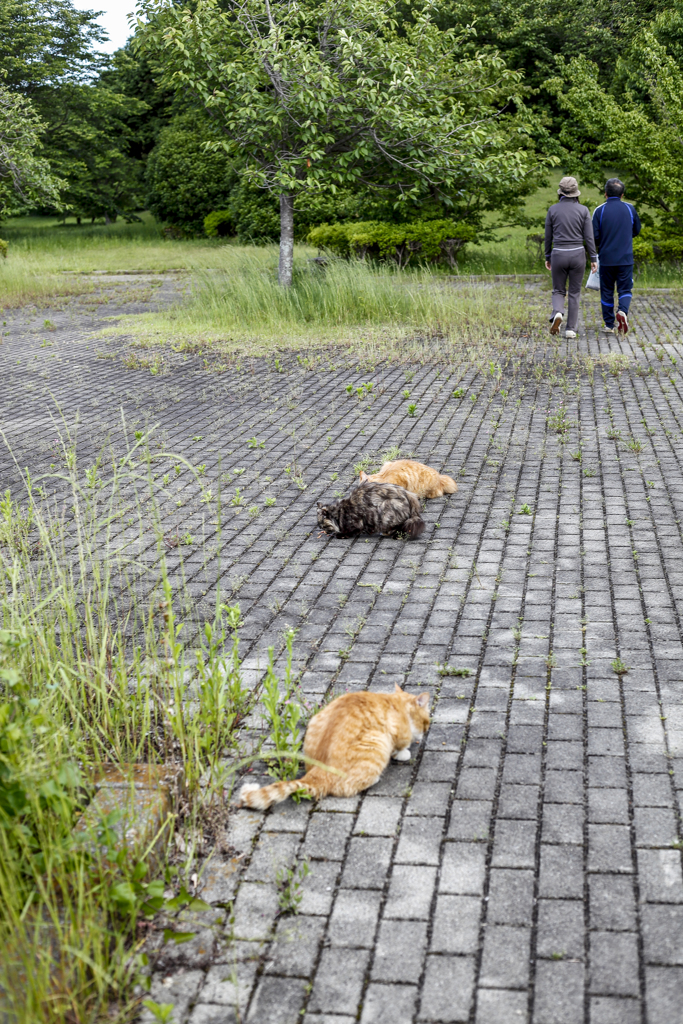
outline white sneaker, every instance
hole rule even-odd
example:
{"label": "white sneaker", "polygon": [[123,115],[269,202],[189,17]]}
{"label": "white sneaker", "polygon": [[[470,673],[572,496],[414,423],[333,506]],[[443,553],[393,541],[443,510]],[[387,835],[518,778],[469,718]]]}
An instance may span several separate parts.
{"label": "white sneaker", "polygon": [[603,325],[602,332],[608,334],[612,334],[612,335],[616,334],[616,330],[612,326],[612,328],[608,327],[605,325]]}
{"label": "white sneaker", "polygon": [[559,332],[560,326],[563,320],[563,315],[561,312],[557,312],[551,317],[550,330],[551,335],[557,335]]}
{"label": "white sneaker", "polygon": [[566,330],[565,335],[566,339],[575,339],[577,336],[576,332],[572,330]]}

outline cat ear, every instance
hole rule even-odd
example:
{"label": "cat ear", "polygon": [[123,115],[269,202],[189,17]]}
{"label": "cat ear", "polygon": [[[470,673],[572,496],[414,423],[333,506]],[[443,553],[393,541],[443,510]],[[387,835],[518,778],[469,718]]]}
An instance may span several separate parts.
{"label": "cat ear", "polygon": [[359,477],[360,481],[364,481],[368,478],[367,477],[366,473],[362,470],[361,469]]}
{"label": "cat ear", "polygon": [[429,693],[424,692],[419,694],[416,698],[416,702],[419,706],[424,707],[428,707],[430,697]]}
{"label": "cat ear", "polygon": [[399,683],[395,683],[395,693],[401,693],[403,692],[401,688],[398,684]]}

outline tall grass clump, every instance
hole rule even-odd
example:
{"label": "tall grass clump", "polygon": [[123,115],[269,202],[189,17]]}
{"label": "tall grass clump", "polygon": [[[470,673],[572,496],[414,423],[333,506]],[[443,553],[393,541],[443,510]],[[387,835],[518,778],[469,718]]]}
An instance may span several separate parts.
{"label": "tall grass clump", "polygon": [[[235,729],[254,696],[241,685],[238,650],[239,608],[216,603],[214,618],[205,623],[191,655],[180,640],[179,609],[187,599],[182,582],[174,584],[167,569],[157,468],[171,458],[139,438],[123,458],[103,455],[93,467],[79,468],[75,445],[67,436],[62,447],[60,470],[36,482],[27,476],[21,497],[6,492],[0,501],[0,871],[0,997],[3,1019],[17,1024],[135,1019],[137,1002],[130,995],[141,968],[138,920],[159,910],[179,868],[168,866],[166,855],[175,818],[171,815],[143,849],[125,845],[125,812],[115,809],[88,831],[73,828],[93,794],[98,770],[104,764],[122,767],[138,762],[162,764],[182,775],[189,813],[200,813],[202,800],[223,798]],[[188,700],[188,676],[192,676],[193,700]]]}
{"label": "tall grass clump", "polygon": [[220,270],[195,269],[193,296],[170,310],[126,320],[125,331],[133,328],[141,341],[151,343],[217,342],[222,350],[264,354],[276,347],[303,347],[322,344],[377,344],[384,349],[411,336],[439,336],[442,341],[491,338],[526,316],[522,297],[511,293],[504,298],[463,279],[453,278],[426,268],[399,270],[387,264],[330,258],[323,267],[301,253],[296,259],[293,286],[285,289],[277,283],[277,250],[273,247],[247,248],[225,247]]}

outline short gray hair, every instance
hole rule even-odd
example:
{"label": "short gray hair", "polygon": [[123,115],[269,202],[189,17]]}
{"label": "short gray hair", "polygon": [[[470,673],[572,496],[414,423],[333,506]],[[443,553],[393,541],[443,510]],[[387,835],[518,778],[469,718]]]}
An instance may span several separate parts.
{"label": "short gray hair", "polygon": [[607,180],[605,187],[605,194],[609,197],[622,197],[625,191],[625,187],[619,178],[612,178]]}

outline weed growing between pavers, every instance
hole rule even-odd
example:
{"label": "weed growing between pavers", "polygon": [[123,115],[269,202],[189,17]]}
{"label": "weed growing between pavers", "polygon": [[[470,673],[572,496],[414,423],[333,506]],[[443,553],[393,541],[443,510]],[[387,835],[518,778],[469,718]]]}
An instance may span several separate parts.
{"label": "weed growing between pavers", "polygon": [[[234,760],[240,755],[236,734],[258,697],[258,688],[247,688],[242,679],[238,642],[241,609],[216,597],[215,609],[189,652],[181,639],[188,601],[183,575],[182,547],[167,543],[154,469],[188,462],[152,449],[144,432],[123,457],[103,457],[83,472],[68,434],[62,446],[62,471],[34,480],[26,474],[23,498],[6,493],[0,504],[0,940],[4,952],[0,972],[3,1007],[17,1023],[96,1019],[129,1020],[135,1016],[134,985],[143,966],[138,939],[145,916],[195,905],[183,887],[209,827],[229,796]],[[74,824],[94,793],[94,769],[99,765],[123,766],[143,761],[181,768],[184,785],[179,805],[142,847],[127,848],[121,834],[122,810],[109,812],[95,832],[74,832]],[[180,864],[173,864],[172,832],[179,815],[187,838]],[[289,735],[276,744],[286,751]]]}

